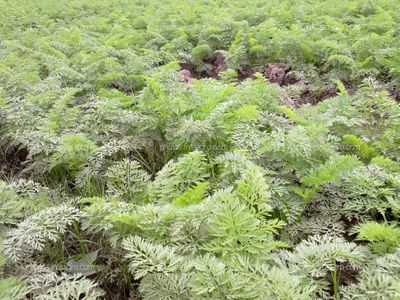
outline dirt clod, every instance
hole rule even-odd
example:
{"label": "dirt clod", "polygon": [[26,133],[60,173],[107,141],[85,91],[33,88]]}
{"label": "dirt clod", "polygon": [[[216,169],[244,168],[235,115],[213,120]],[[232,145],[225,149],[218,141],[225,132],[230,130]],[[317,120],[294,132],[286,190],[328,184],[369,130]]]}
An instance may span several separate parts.
{"label": "dirt clod", "polygon": [[179,73],[181,77],[182,82],[187,83],[185,84],[190,84],[190,85],[192,84],[192,80],[191,73],[190,71],[186,69],[183,69],[179,71]]}
{"label": "dirt clod", "polygon": [[269,63],[265,72],[266,77],[268,78],[271,83],[276,83],[280,85],[283,85],[287,73],[291,71],[291,67],[286,64],[282,63],[271,63],[270,65]]}

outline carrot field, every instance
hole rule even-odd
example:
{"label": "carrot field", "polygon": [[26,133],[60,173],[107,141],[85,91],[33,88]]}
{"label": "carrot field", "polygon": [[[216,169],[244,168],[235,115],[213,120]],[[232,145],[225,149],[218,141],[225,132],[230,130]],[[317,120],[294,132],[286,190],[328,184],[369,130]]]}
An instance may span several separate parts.
{"label": "carrot field", "polygon": [[65,300],[125,299],[130,300],[304,300],[308,299],[349,300],[400,300],[400,2],[396,0],[267,0],[166,0],[0,0],[0,300],[36,299]]}

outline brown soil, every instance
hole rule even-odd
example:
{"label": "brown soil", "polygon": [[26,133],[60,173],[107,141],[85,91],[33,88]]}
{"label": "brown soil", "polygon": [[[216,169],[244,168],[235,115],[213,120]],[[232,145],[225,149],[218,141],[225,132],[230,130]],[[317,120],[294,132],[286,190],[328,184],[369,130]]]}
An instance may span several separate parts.
{"label": "brown soil", "polygon": [[264,66],[259,66],[250,68],[246,68],[246,67],[239,71],[238,77],[240,81],[244,80],[248,78],[255,78],[254,75],[257,72],[262,74],[268,79],[270,83],[275,83],[281,86],[285,86],[293,84],[300,81],[289,73],[293,69],[289,65],[281,63],[271,63]]}
{"label": "brown soil", "polygon": [[203,63],[208,67],[207,70],[201,72],[197,72],[196,70],[196,66],[190,63],[187,63],[181,64],[181,68],[180,73],[183,71],[186,74],[192,78],[200,79],[205,78],[213,78],[218,80],[220,79],[218,75],[221,72],[227,69],[227,65],[224,57],[221,53],[217,52],[211,59],[207,60]]}
{"label": "brown soil", "polygon": [[[248,78],[255,79],[254,74],[258,72],[264,75],[269,81],[271,83],[277,84],[281,86],[289,86],[295,84],[300,84],[303,88],[301,95],[300,100],[291,106],[300,106],[306,104],[311,104],[313,105],[328,98],[336,96],[338,92],[336,85],[331,84],[327,85],[325,91],[321,94],[317,94],[311,90],[310,86],[297,78],[291,74],[292,68],[287,64],[276,62],[278,63],[271,63],[264,66],[250,67],[244,67],[240,70],[238,70],[238,82],[242,81]],[[199,79],[206,78],[213,78],[219,80],[219,73],[227,69],[227,65],[223,55],[217,52],[211,59],[204,62],[210,69],[200,72],[196,72],[196,68],[193,64],[187,63],[181,65],[180,74],[182,78],[182,81],[190,85],[193,78]]]}
{"label": "brown soil", "polygon": [[190,84],[191,86],[192,82],[192,78],[191,73],[189,70],[185,69],[181,69],[179,72],[179,73],[181,77],[182,82],[187,83],[185,84]]}
{"label": "brown soil", "polygon": [[393,88],[391,88],[390,90],[389,88],[390,97],[395,100],[399,102],[400,102],[400,91]]}
{"label": "brown soil", "polygon": [[[352,266],[347,262],[336,262],[336,267],[339,272],[337,272],[337,280],[339,285],[342,286],[346,286],[357,282],[357,276],[359,275],[359,271]],[[332,296],[333,294],[333,284],[332,286]]]}
{"label": "brown soil", "polygon": [[297,105],[300,106],[306,104],[310,104],[314,105],[323,100],[336,96],[338,93],[338,88],[334,85],[328,85],[326,91],[319,95],[317,95],[310,90],[309,85],[305,85],[305,87],[302,92],[301,95],[300,101],[297,102]]}
{"label": "brown soil", "polygon": [[246,67],[241,70],[238,71],[238,80],[241,81],[245,80],[248,78],[255,79],[255,78],[254,74],[258,72],[259,73],[264,74],[266,68],[262,66],[257,66],[259,67],[246,68]]}
{"label": "brown soil", "polygon": [[302,89],[301,93],[300,100],[294,103],[289,99],[283,99],[284,104],[295,107],[300,106],[306,104],[310,104],[314,105],[319,102],[334,96],[338,95],[338,90],[336,85],[330,84],[326,86],[326,90],[322,94],[318,94],[314,93],[308,84],[300,80],[291,74],[292,69],[289,65],[282,63],[271,63],[266,66],[257,67],[249,68],[244,68],[239,74],[239,81],[245,80],[247,78],[254,78],[254,74],[257,72],[262,73],[269,81],[271,83],[277,84],[281,86],[288,86],[298,84]]}
{"label": "brown soil", "polygon": [[179,72],[181,75],[182,77],[182,73],[180,72],[184,71],[186,75],[188,73],[191,78],[201,79],[202,78],[195,70],[195,69],[194,65],[187,63],[183,64],[181,64],[181,67]]}
{"label": "brown soil", "polygon": [[217,52],[212,59],[206,62],[210,65],[211,65],[211,69],[206,71],[202,72],[203,74],[201,75],[204,75],[209,78],[219,79],[219,78],[218,74],[223,71],[227,70],[227,65],[224,57],[221,53]]}
{"label": "brown soil", "polygon": [[272,64],[268,64],[267,68],[264,74],[265,74],[268,79],[269,79],[270,83],[276,83],[280,85],[283,85],[288,84],[289,77],[287,76],[288,72],[290,72],[292,68],[289,65],[281,63],[270,63]]}

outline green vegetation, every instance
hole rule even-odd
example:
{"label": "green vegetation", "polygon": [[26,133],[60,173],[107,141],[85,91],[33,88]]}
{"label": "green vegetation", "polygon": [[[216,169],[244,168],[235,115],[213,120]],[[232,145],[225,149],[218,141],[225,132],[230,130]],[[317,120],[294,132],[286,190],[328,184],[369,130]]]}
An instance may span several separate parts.
{"label": "green vegetation", "polygon": [[73,0],[69,1],[32,0],[0,1],[0,300],[33,299],[174,299],[293,299],[400,299],[400,107],[395,98],[400,86],[400,2],[396,0],[240,1]]}

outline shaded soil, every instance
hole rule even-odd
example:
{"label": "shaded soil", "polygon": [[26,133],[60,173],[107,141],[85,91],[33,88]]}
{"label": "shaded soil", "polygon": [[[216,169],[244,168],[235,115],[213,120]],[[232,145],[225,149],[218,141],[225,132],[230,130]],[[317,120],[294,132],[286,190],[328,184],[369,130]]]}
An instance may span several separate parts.
{"label": "shaded soil", "polygon": [[333,85],[327,85],[325,91],[319,94],[317,94],[311,90],[309,85],[306,85],[304,89],[302,91],[300,99],[296,104],[299,106],[306,104],[310,104],[314,105],[321,101],[338,95],[339,90],[336,86],[332,84]]}
{"label": "shaded soil", "polygon": [[25,168],[24,163],[27,159],[28,153],[27,149],[23,148],[13,148],[11,149],[3,150],[4,152],[0,159],[0,179],[7,178],[11,176],[13,177],[21,173],[24,168]]}
{"label": "shaded soil", "polygon": [[[359,275],[359,271],[352,266],[347,262],[338,262],[337,260],[336,265],[336,271],[337,269],[336,279],[338,286],[347,286],[351,284],[353,284],[357,282],[357,276]],[[331,274],[328,274],[328,279],[330,282],[331,296],[334,296],[334,286],[332,281]]]}
{"label": "shaded soil", "polygon": [[393,99],[399,102],[400,102],[400,91],[393,88],[391,88],[389,89],[390,97]]}
{"label": "shaded soil", "polygon": [[228,68],[223,55],[222,54],[217,52],[211,59],[205,61],[206,70],[200,72],[196,71],[196,67],[195,65],[191,63],[187,63],[181,64],[181,68],[180,73],[182,73],[182,71],[186,74],[190,74],[191,79],[192,78],[200,79],[207,78],[211,78],[219,80],[220,78],[218,74]]}

